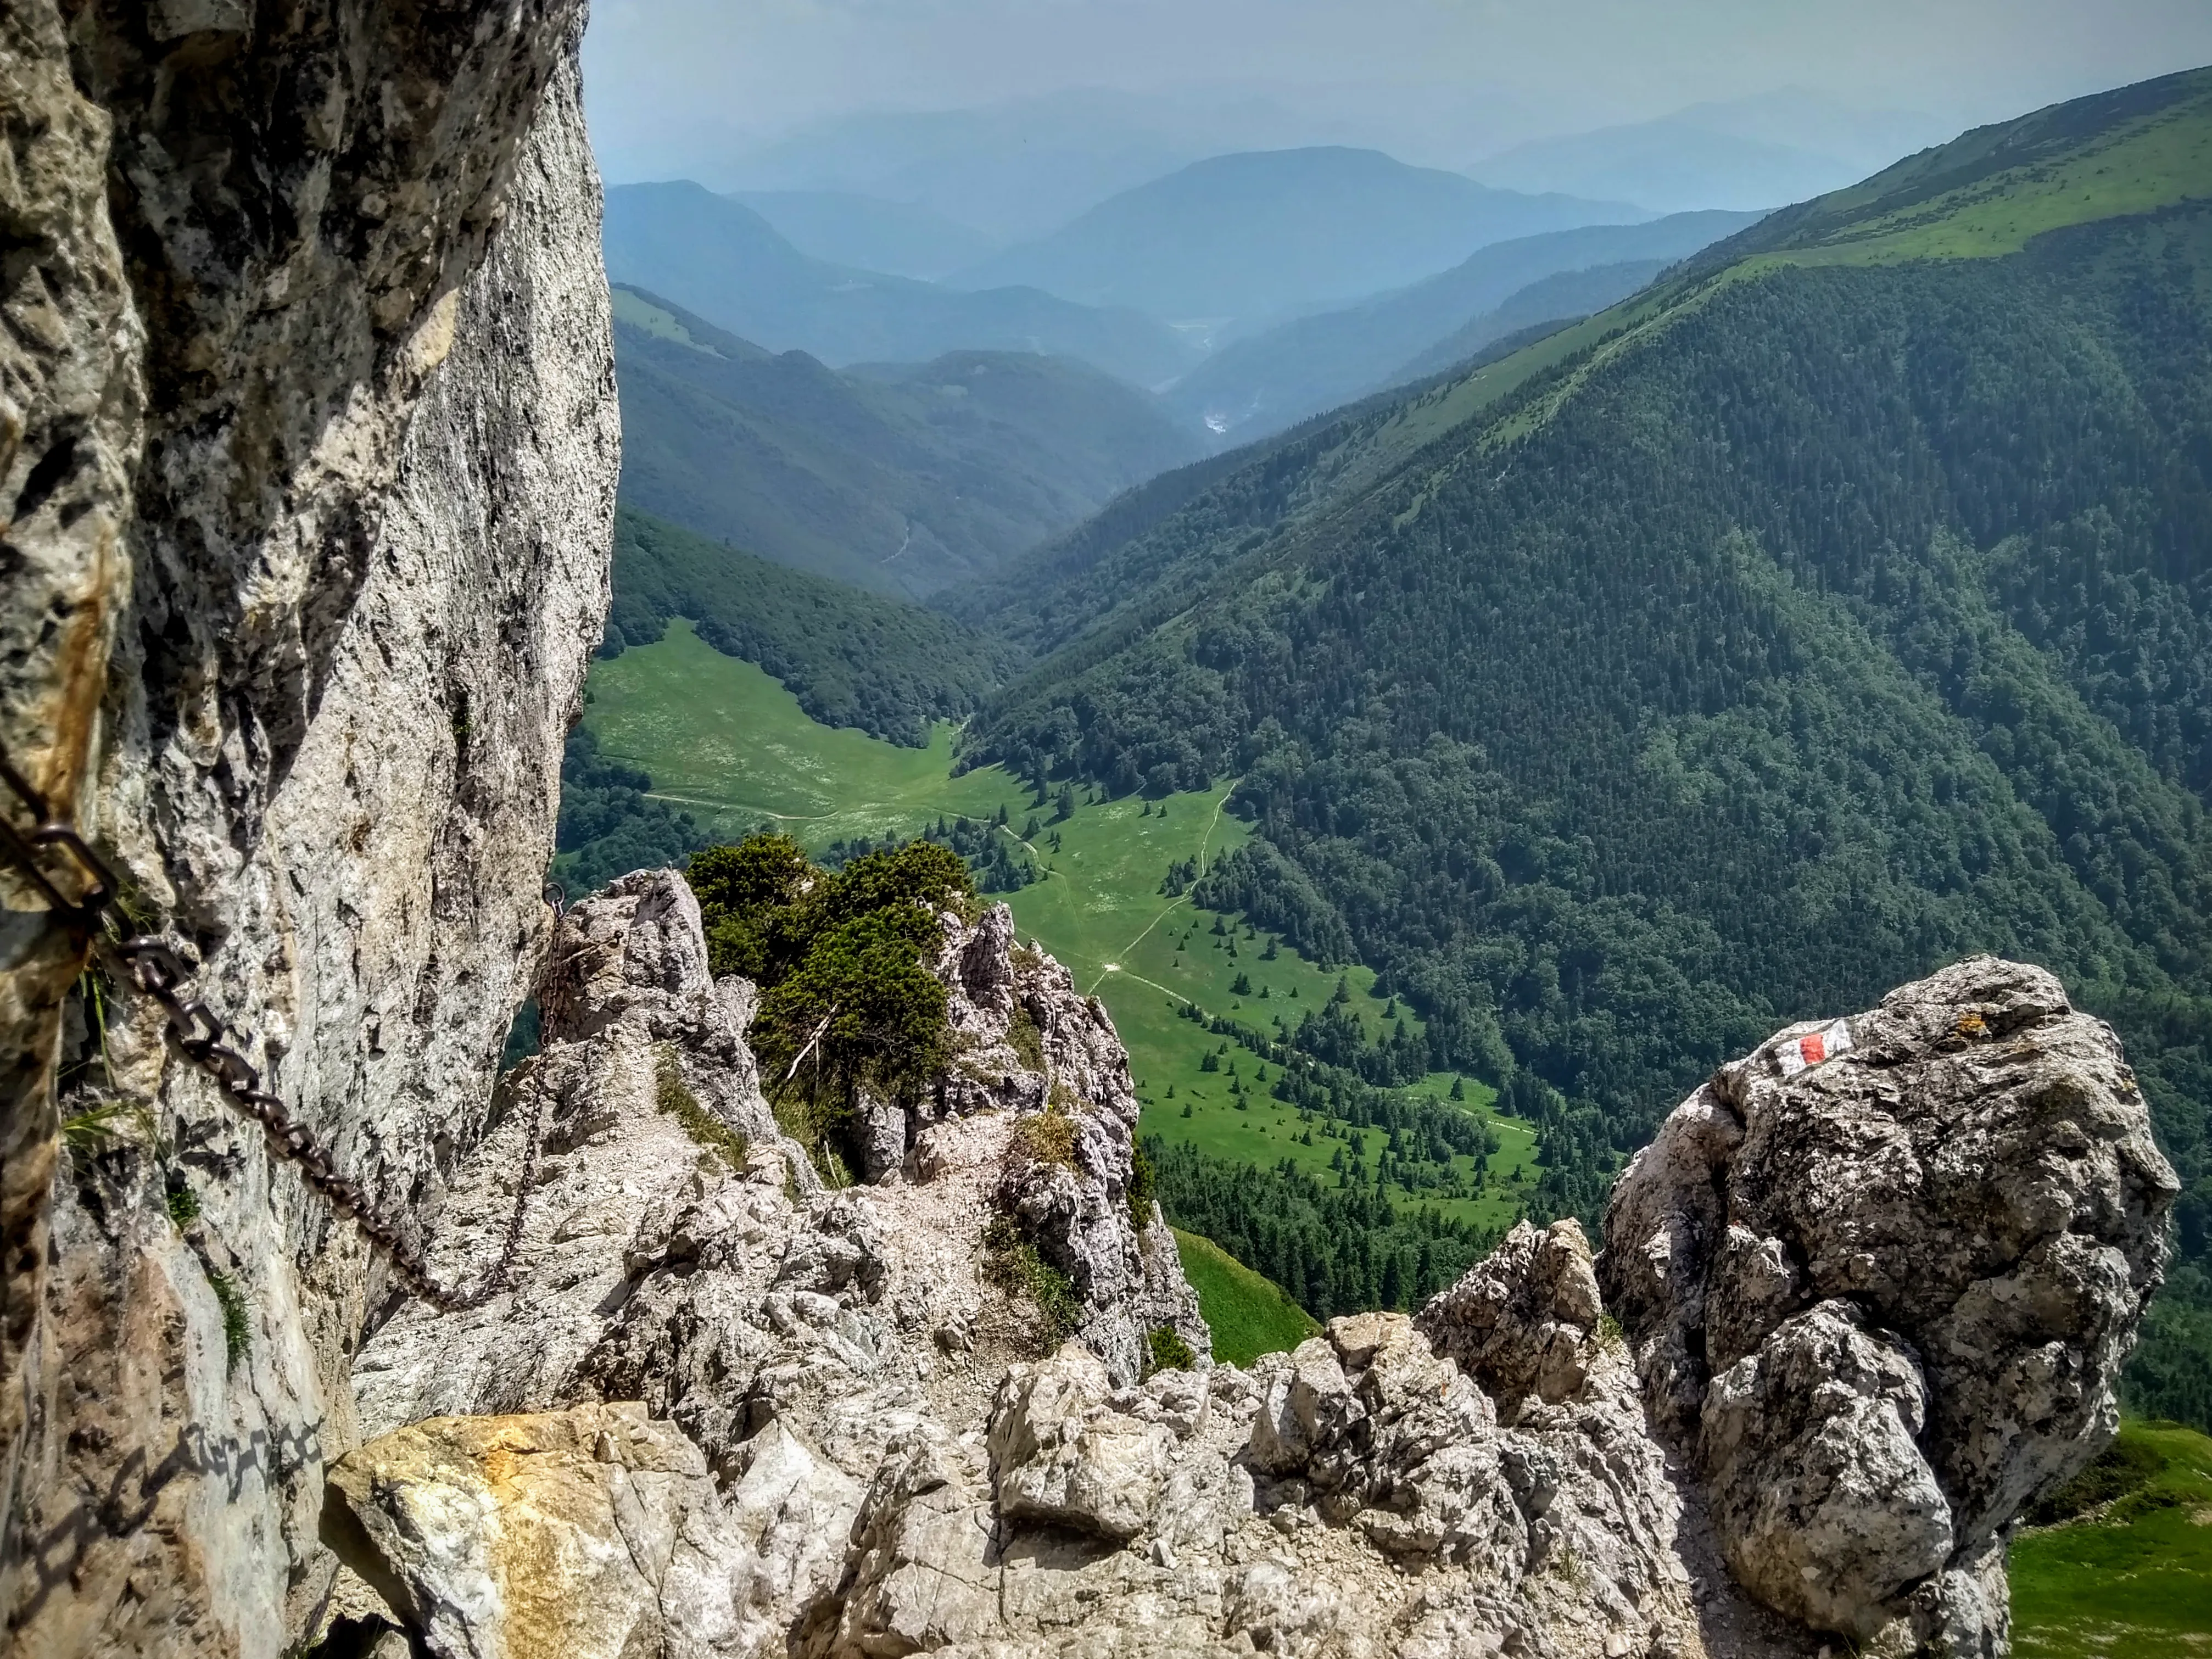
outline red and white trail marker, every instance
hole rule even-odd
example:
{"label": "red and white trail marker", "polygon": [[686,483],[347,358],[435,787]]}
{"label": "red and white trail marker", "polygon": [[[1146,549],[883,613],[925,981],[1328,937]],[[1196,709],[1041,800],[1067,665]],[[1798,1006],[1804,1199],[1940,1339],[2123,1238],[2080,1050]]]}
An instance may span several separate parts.
{"label": "red and white trail marker", "polygon": [[1823,1029],[1783,1043],[1776,1053],[1783,1076],[1790,1077],[1850,1050],[1853,1045],[1847,1022],[1839,1018]]}

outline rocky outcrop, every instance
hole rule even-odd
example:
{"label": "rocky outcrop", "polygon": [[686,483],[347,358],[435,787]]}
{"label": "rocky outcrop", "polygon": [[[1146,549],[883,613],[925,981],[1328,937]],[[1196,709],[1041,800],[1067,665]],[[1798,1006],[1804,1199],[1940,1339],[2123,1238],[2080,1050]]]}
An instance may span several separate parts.
{"label": "rocky outcrop", "polygon": [[[10,8],[3,71],[28,94],[12,173],[48,227],[34,270],[10,263],[12,339],[43,343],[5,389],[13,526],[52,597],[9,596],[8,621],[68,650],[9,656],[3,737],[130,879],[131,917],[182,940],[202,996],[276,1093],[386,1208],[406,1216],[481,1128],[504,1028],[536,974],[551,921],[541,897],[562,743],[603,615],[617,447],[609,318],[574,53],[580,8],[562,0],[504,8],[85,4]],[[11,1241],[8,1332],[21,1330],[26,1363],[4,1379],[13,1421],[0,1582],[12,1639],[33,1651],[277,1655],[319,1624],[335,1567],[315,1540],[324,1462],[356,1443],[349,1362],[382,1272],[162,1041],[157,1010],[106,984],[103,1045],[88,1007],[17,995],[56,933],[9,942],[10,1040],[51,1066],[58,1018],[65,1090],[9,1096],[4,1226],[25,1237],[18,1175],[52,1170],[55,1115],[94,1115],[34,1206],[51,1235],[41,1321],[28,1320]]]}
{"label": "rocky outcrop", "polygon": [[2164,1218],[2178,1183],[2152,1140],[2142,1097],[2109,1028],[2071,1009],[2057,981],[2042,970],[1979,957],[1897,991],[1867,1015],[1790,1029],[1718,1073],[1676,1110],[1618,1182],[1607,1216],[1602,1278],[1609,1305],[1628,1331],[1658,1425],[1704,1482],[1719,1544],[1738,1578],[1766,1604],[1819,1627],[1867,1640],[1902,1621],[1940,1653],[1998,1651],[2005,1638],[2002,1536],[2029,1498],[2078,1471],[2118,1425],[2114,1382],[2165,1261]]}
{"label": "rocky outcrop", "polygon": [[[748,988],[709,984],[689,894],[665,872],[629,876],[563,923],[546,1050],[506,1085],[508,1121],[542,1091],[548,1138],[515,1293],[469,1316],[407,1310],[368,1343],[356,1379],[375,1440],[348,1465],[404,1471],[426,1413],[640,1409],[710,1470],[652,1536],[721,1538],[715,1632],[639,1635],[658,1567],[611,1595],[618,1625],[562,1640],[657,1654],[1027,1655],[1556,1656],[1558,1659],[1808,1659],[1849,1638],[1865,1653],[1984,1659],[2003,1650],[2002,1504],[2066,1477],[2095,1447],[2131,1323],[2159,1269],[2158,1224],[2172,1190],[2109,1032],[2069,1009],[2046,975],[1982,960],[1902,990],[1871,1015],[1785,1032],[1693,1094],[1622,1181],[1599,1259],[1572,1221],[1519,1228],[1419,1314],[1345,1316],[1291,1354],[1144,1375],[1116,1357],[1140,1321],[1099,1297],[1174,1314],[1188,1291],[1155,1268],[1129,1209],[1126,1064],[1109,1024],[1047,957],[1016,947],[1004,908],[948,927],[939,965],[963,1043],[937,1091],[872,1131],[908,1150],[869,1183],[829,1191],[764,1109],[741,1041]],[[374,1501],[419,1521],[355,1555],[434,1655],[547,1651],[424,1606],[423,1562],[480,1562],[478,1511],[436,1499],[448,1477],[400,1474]],[[990,1242],[1011,1222],[1084,1293],[1078,1333],[1064,1340],[993,1275]],[[483,1255],[519,1160],[503,1125],[455,1185],[442,1236]],[[658,1066],[746,1146],[732,1162],[672,1124],[647,1083]],[[425,1430],[491,1444],[547,1419],[434,1417]],[[448,1565],[435,1605],[467,1603]]]}
{"label": "rocky outcrop", "polygon": [[[646,872],[572,907],[560,924],[544,993],[544,1048],[501,1083],[495,1127],[457,1172],[436,1218],[437,1272],[465,1281],[498,1255],[520,1179],[530,1182],[510,1289],[465,1312],[409,1303],[374,1332],[356,1361],[358,1412],[373,1440],[355,1462],[383,1469],[415,1458],[413,1423],[539,1423],[541,1415],[635,1400],[683,1435],[727,1491],[732,1518],[696,1505],[700,1528],[736,1528],[733,1617],[750,1643],[816,1608],[848,1570],[848,1536],[880,1523],[869,1620],[908,1620],[917,1539],[946,1544],[969,1522],[941,1515],[948,1490],[990,1495],[994,1382],[1040,1340],[1041,1310],[995,1283],[987,1234],[996,1218],[1044,1260],[1066,1261],[1085,1340],[1067,1351],[1094,1405],[1136,1381],[1145,1338],[1163,1325],[1204,1353],[1207,1335],[1155,1209],[1135,1214],[1129,1196],[1135,1103],[1112,1024],[1048,957],[1016,948],[1004,906],[968,924],[949,916],[939,963],[960,1056],[927,1099],[900,1111],[908,1152],[872,1182],[835,1191],[770,1113],[743,1035],[755,998],[741,980],[710,980],[696,900],[674,872]],[[1103,1489],[1095,1474],[1128,1440],[1160,1452],[1168,1431],[1144,1424],[1121,1437],[1109,1423],[1100,1437],[1069,1437],[1056,1479],[1045,1455],[1022,1453],[1038,1516],[1064,1525],[1090,1505],[1097,1526],[1133,1535],[1152,1513],[1125,1480]],[[368,1577],[386,1583],[475,1548],[459,1536],[446,1547],[377,1546]],[[428,1636],[436,1651],[537,1651],[481,1632]],[[396,1492],[393,1514],[471,1513]],[[919,1481],[915,1461],[933,1459],[960,1477]],[[674,1635],[641,1651],[690,1651]]]}

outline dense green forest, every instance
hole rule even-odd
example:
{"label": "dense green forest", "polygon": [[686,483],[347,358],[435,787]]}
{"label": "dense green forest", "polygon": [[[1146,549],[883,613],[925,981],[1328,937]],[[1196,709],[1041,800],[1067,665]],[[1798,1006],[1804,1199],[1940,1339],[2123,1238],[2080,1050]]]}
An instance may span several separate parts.
{"label": "dense green forest", "polygon": [[703,641],[726,654],[757,663],[785,684],[811,717],[827,726],[852,726],[904,746],[924,747],[933,722],[963,716],[1003,678],[1009,651],[934,612],[738,551],[625,505],[617,513],[611,606],[601,655],[656,641],[673,617],[690,618]]}
{"label": "dense green forest", "polygon": [[1266,1170],[1206,1156],[1187,1146],[1151,1138],[1145,1142],[1162,1206],[1176,1226],[1213,1240],[1237,1260],[1281,1285],[1300,1306],[1321,1320],[1363,1309],[1412,1309],[1454,1281],[1496,1246],[1496,1235],[1439,1218],[1431,1210],[1397,1206],[1369,1187],[1352,1184],[1333,1187],[1287,1164]]}
{"label": "dense green forest", "polygon": [[1208,896],[1317,952],[1356,954],[1423,1016],[1431,1059],[1522,1088],[1568,1209],[1594,1210],[1610,1172],[1700,1074],[1790,1018],[1865,1006],[1896,982],[1978,948],[2046,962],[2123,1031],[2186,1189],[2179,1213],[2183,1258],[2130,1383],[2137,1406],[2203,1417],[2204,1267],[2211,1224],[2212,843],[2203,806],[2212,762],[2212,216],[2196,161],[2212,127],[2212,76],[2176,78],[1969,138],[1722,247],[1677,280],[1540,348],[1524,368],[1293,433],[1160,514],[965,608],[1017,645],[1058,648],[990,708],[966,750],[1032,777],[1155,793],[1240,777],[1234,803],[1262,838],[1207,875]]}

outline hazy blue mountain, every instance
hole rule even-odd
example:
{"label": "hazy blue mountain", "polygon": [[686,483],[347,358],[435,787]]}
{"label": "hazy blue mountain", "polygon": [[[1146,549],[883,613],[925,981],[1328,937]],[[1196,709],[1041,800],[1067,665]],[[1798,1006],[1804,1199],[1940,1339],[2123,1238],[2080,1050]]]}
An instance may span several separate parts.
{"label": "hazy blue mountain", "polygon": [[[1367,392],[1452,364],[1528,324],[1595,311],[1625,296],[1623,262],[1673,263],[1754,222],[1757,214],[1705,212],[1678,215],[1638,225],[1586,227],[1493,244],[1445,273],[1347,307],[1304,317],[1224,348],[1165,394],[1171,409],[1243,440],[1273,430]],[[1585,304],[1559,290],[1531,298],[1578,307],[1534,315],[1523,304],[1501,313],[1522,291],[1550,275],[1610,267],[1614,273],[1575,291],[1583,298],[1603,292],[1610,296]],[[1481,337],[1437,361],[1431,349],[1464,331]]]}
{"label": "hazy blue mountain", "polygon": [[835,365],[866,360],[923,361],[957,349],[1031,351],[1077,358],[1139,386],[1158,386],[1188,368],[1196,356],[1170,329],[1132,311],[1110,311],[1075,304],[1033,289],[958,290],[814,259],[802,253],[752,210],[687,181],[614,187],[607,192],[604,242],[610,278],[647,289],[772,351],[799,349]]}
{"label": "hazy blue mountain", "polygon": [[1639,222],[1654,216],[1626,204],[1492,190],[1460,174],[1407,166],[1376,150],[1319,148],[1218,155],[1112,198],[1049,236],[994,254],[952,279],[965,287],[1029,284],[1085,304],[1128,306],[1172,320],[1276,316],[1401,286],[1455,265],[1479,248],[1501,240],[1587,224]]}
{"label": "hazy blue mountain", "polygon": [[1910,112],[1858,110],[1803,89],[1789,89],[1745,100],[1695,106],[1658,119],[1524,143],[1467,168],[1471,175],[1497,187],[1624,197],[1663,211],[1709,208],[1770,210],[1842,187],[1905,154],[1948,136],[1928,117]]}
{"label": "hazy blue mountain", "polygon": [[921,206],[1007,244],[1056,230],[1105,198],[1212,155],[1328,144],[1376,149],[1420,164],[1452,167],[1533,131],[1540,112],[1513,88],[1455,83],[1385,87],[1363,82],[1285,88],[1267,82],[1218,80],[1140,91],[1089,88],[969,109],[833,116],[761,145],[726,131],[643,149],[615,136],[611,177],[630,179],[685,175],[720,190],[854,192]]}
{"label": "hazy blue mountain", "polygon": [[1650,284],[1674,261],[1645,258],[1555,273],[1519,289],[1497,307],[1474,319],[1399,368],[1384,380],[1386,386],[1407,384],[1455,368],[1481,354],[1498,342],[1542,325],[1577,321],[1618,303]]}
{"label": "hazy blue mountain", "polygon": [[768,191],[735,193],[732,198],[758,213],[779,234],[806,256],[830,263],[933,282],[987,256],[999,246],[996,240],[922,206],[853,192],[830,191]]}
{"label": "hazy blue mountain", "polygon": [[618,382],[624,429],[623,499],[635,508],[770,560],[882,592],[920,596],[957,578],[973,577],[1082,520],[1119,492],[1194,457],[1200,446],[1146,394],[1078,362],[1023,353],[957,352],[922,365],[870,365],[839,373],[803,352],[769,353],[668,301],[631,289],[615,289]]}
{"label": "hazy blue mountain", "polygon": [[810,125],[734,162],[729,182],[747,191],[836,191],[916,204],[1005,242],[1042,234],[1111,195],[1194,161],[1208,149],[1079,93],[981,109],[850,115]]}
{"label": "hazy blue mountain", "polygon": [[1480,162],[1469,171],[1486,182],[1512,190],[1609,188],[1663,210],[1690,207],[1771,208],[1808,198],[1852,181],[1859,174],[1849,163],[1833,155],[1704,131],[1674,118],[1533,142]]}

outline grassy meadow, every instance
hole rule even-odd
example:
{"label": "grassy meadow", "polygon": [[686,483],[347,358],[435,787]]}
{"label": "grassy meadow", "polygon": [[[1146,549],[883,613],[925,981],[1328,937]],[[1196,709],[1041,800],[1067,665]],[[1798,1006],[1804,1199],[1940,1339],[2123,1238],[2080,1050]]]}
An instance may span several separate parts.
{"label": "grassy meadow", "polygon": [[1183,1273],[1197,1294],[1212,1339],[1216,1358],[1245,1366],[1263,1353],[1288,1351],[1320,1331],[1320,1326],[1272,1281],[1241,1263],[1208,1239],[1176,1229],[1176,1237]]}
{"label": "grassy meadow", "polygon": [[2089,1473],[2092,1480],[2112,1469],[2109,1497],[2065,1524],[2024,1529],[2010,1547],[2015,1659],[2177,1659],[2188,1655],[2212,1655],[2212,1438],[2168,1423],[2128,1423],[2112,1452]]}
{"label": "grassy meadow", "polygon": [[[836,840],[915,835],[944,815],[991,818],[1005,805],[1017,841],[1034,817],[1039,827],[1024,842],[1044,879],[1006,896],[1023,936],[1036,939],[1106,1003],[1129,1050],[1148,1132],[1192,1143],[1214,1156],[1271,1164],[1287,1158],[1327,1179],[1342,1144],[1267,1093],[1277,1072],[1187,1017],[1194,1010],[1261,1027],[1291,1026],[1346,982],[1353,1010],[1371,1032],[1411,1013],[1376,998],[1368,969],[1324,970],[1247,927],[1161,890],[1170,865],[1237,846],[1249,830],[1223,810],[1228,787],[1153,801],[1078,799],[1065,822],[998,767],[952,776],[952,729],[940,725],[927,749],[907,749],[811,720],[789,692],[758,666],[718,653],[678,622],[660,642],[592,665],[585,716],[606,754],[649,772],[658,796],[682,806],[714,833],[734,838],[767,825],[818,851]],[[1490,1111],[1491,1091],[1467,1079],[1465,1109],[1491,1117],[1501,1146],[1479,1192],[1471,1158],[1455,1160],[1464,1197],[1397,1190],[1396,1198],[1492,1226],[1510,1224],[1537,1171],[1533,1129]],[[1415,1087],[1443,1100],[1455,1079],[1442,1073]]]}

